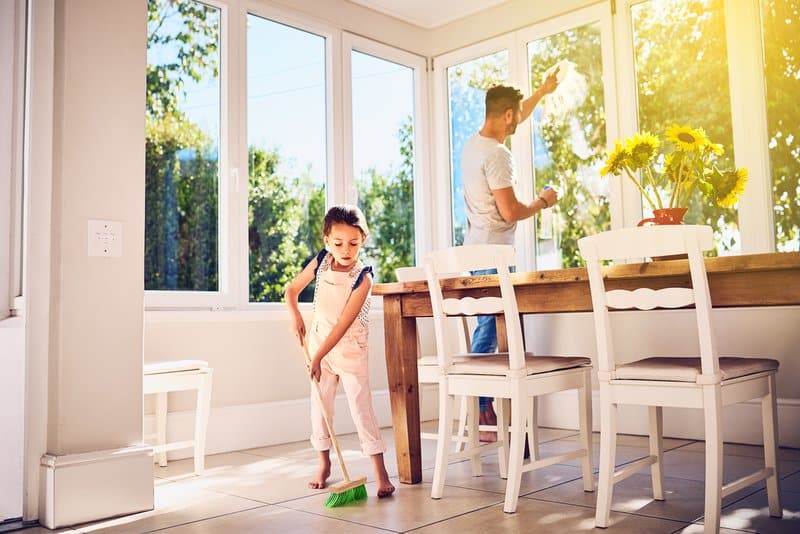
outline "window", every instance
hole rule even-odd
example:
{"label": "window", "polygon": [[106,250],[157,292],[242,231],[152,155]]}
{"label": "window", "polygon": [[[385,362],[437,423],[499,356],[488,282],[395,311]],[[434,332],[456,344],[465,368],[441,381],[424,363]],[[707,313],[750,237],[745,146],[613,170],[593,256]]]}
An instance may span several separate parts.
{"label": "window", "polygon": [[370,228],[370,236],[364,248],[364,261],[376,266],[376,282],[396,281],[394,268],[415,265],[415,212],[414,208],[415,152],[414,68],[355,50],[350,50],[351,68],[353,172],[358,198],[358,205],[363,211]]}
{"label": "window", "polygon": [[542,211],[537,217],[536,234],[536,269],[552,269],[578,266],[583,264],[577,245],[578,238],[610,229],[609,180],[600,179],[599,172],[607,140],[602,47],[602,27],[600,22],[591,22],[530,41],[527,46],[527,53],[531,87],[536,89],[541,84],[548,69],[565,57],[575,65],[575,70],[553,96],[545,97],[531,118],[534,191],[537,192],[549,184],[559,191],[559,202],[551,209]]}
{"label": "window", "polygon": [[466,216],[463,185],[461,173],[461,159],[464,145],[467,139],[482,128],[485,117],[485,92],[492,86],[498,84],[507,84],[509,79],[509,55],[507,50],[503,50],[447,67],[447,96],[449,132],[449,152],[452,212],[452,244],[457,245],[463,244],[466,228]]}
{"label": "window", "polygon": [[767,118],[773,199],[776,247],[777,251],[800,251],[800,109],[797,105],[797,96],[800,92],[800,35],[798,31],[800,20],[796,1],[784,0],[762,0],[762,17],[767,103]]}
{"label": "window", "polygon": [[218,292],[221,284],[219,241],[220,232],[219,187],[222,139],[221,134],[221,9],[192,0],[148,0],[146,155],[145,286],[147,290]]}
{"label": "window", "polygon": [[[326,39],[318,35],[254,15],[249,13],[247,37],[247,90],[249,201],[248,216],[249,272],[249,301],[254,302],[281,302],[286,285],[322,247],[322,223],[326,207],[327,158],[326,69]],[[300,296],[301,303],[313,300],[313,283]]]}
{"label": "window", "polygon": [[[733,166],[733,141],[725,25],[722,0],[651,0],[631,6],[639,129],[661,134],[672,124],[687,125],[705,130],[711,140],[725,148],[724,165]],[[704,202],[696,194],[684,220],[690,223],[711,225],[715,230],[716,254],[740,253],[741,243],[736,210],[723,208]]]}

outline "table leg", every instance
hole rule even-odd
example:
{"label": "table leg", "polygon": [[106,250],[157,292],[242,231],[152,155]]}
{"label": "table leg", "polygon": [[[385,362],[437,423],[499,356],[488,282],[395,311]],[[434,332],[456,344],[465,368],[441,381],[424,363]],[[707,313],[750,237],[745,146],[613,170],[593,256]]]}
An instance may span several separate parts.
{"label": "table leg", "polygon": [[385,353],[392,414],[399,479],[402,483],[416,484],[422,481],[420,429],[419,391],[417,369],[417,330],[415,318],[402,317],[401,300],[399,296],[384,296]]}

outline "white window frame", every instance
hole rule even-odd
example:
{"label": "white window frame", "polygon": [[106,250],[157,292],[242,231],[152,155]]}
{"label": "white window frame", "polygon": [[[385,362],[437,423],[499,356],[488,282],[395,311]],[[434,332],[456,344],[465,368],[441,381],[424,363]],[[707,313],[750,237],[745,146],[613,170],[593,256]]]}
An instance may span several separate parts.
{"label": "white window frame", "polygon": [[[530,79],[528,60],[528,43],[582,26],[599,22],[601,26],[602,73],[615,73],[615,60],[613,50],[613,28],[611,6],[605,3],[590,6],[533,25],[515,32],[516,47],[520,50],[518,71],[522,73],[524,80],[520,87],[529,87],[531,92],[540,85],[539,81]],[[533,189],[533,161],[531,133],[531,123],[517,129],[518,142],[524,143],[524,150],[514,150],[520,172],[518,190],[523,198],[536,198],[536,193]],[[619,135],[618,112],[615,77],[607,75],[603,79],[604,101],[606,116],[606,149],[612,149]],[[535,216],[518,223],[517,238],[517,250],[523,265],[536,269]],[[611,218],[611,228],[618,228],[623,226],[621,177],[611,176],[609,187],[609,206]]]}
{"label": "white window frame", "polygon": [[[764,76],[753,76],[753,73],[764,73],[762,30],[759,0],[725,0],[723,4],[726,34],[730,99],[735,165],[749,169],[750,179],[738,206],[738,222],[742,253],[775,252],[773,210],[766,110],[766,92]],[[638,131],[638,112],[631,7],[650,0],[624,0],[618,3],[615,18],[615,51],[617,59],[617,99],[629,105],[619,107],[620,138],[632,135]],[[629,180],[623,180],[623,217],[625,226],[635,226],[642,216],[641,194]]]}
{"label": "white window frame", "polygon": [[353,168],[352,77],[352,50],[363,53],[410,68],[413,72],[414,102],[413,126],[414,130],[414,189],[415,257],[418,263],[423,255],[432,249],[432,229],[435,206],[431,195],[426,194],[433,186],[430,180],[428,145],[428,112],[426,58],[347,32],[342,33],[342,82],[343,139],[347,140],[342,155],[347,192],[344,201],[355,204],[357,197],[356,181]]}
{"label": "white window frame", "polygon": [[[522,89],[526,98],[540,83],[530,80],[527,50],[529,42],[593,22],[601,22],[601,37],[603,72],[615,72],[615,59],[613,51],[613,32],[611,8],[609,4],[597,4],[549,19],[480,43],[438,56],[434,60],[435,171],[434,175],[448,178],[437,183],[436,194],[440,200],[439,205],[448,205],[449,211],[440,210],[437,222],[437,246],[444,247],[451,246],[452,224],[452,202],[450,156],[450,143],[447,69],[458,64],[507,49],[509,56],[509,76],[508,83]],[[513,134],[511,139],[518,172],[517,192],[522,199],[534,198],[530,124],[526,124]],[[535,246],[535,223],[533,217],[519,222],[515,242],[520,270],[536,269]],[[616,88],[616,81],[613,76],[606,76],[604,80],[607,144],[610,148],[619,134],[618,110]],[[622,198],[621,180],[612,180],[610,190],[611,222],[612,228],[622,226],[623,210],[618,199]]]}
{"label": "white window frame", "polygon": [[[513,32],[465,47],[437,56],[433,58],[433,105],[434,157],[432,175],[440,177],[434,185],[433,196],[439,209],[435,210],[434,229],[434,248],[452,247],[453,218],[452,191],[452,171],[450,163],[450,125],[447,68],[502,51],[507,51],[509,55],[509,84],[516,84],[518,77],[516,72],[518,63],[515,56],[517,54]],[[515,138],[512,137],[512,143],[516,144]]]}
{"label": "white window frame", "polygon": [[[241,80],[240,99],[242,103],[240,109],[240,158],[243,163],[240,172],[245,185],[239,189],[244,193],[236,207],[241,219],[237,232],[240,237],[240,245],[235,255],[238,262],[237,277],[239,284],[236,303],[238,308],[261,309],[285,309],[285,304],[281,302],[249,302],[249,258],[247,218],[249,206],[247,153],[248,149],[247,134],[246,29],[247,15],[250,14],[303,31],[314,34],[325,39],[326,159],[326,205],[330,206],[346,196],[347,187],[344,176],[344,156],[339,156],[345,152],[344,142],[341,135],[337,135],[336,125],[341,125],[343,115],[342,106],[336,103],[340,100],[342,77],[342,69],[341,62],[335,59],[341,57],[341,40],[340,33],[330,26],[320,23],[291,11],[277,8],[270,4],[253,0],[242,2],[241,18],[243,27],[241,42]],[[310,310],[311,303],[300,303],[300,310]]]}
{"label": "white window frame", "polygon": [[239,166],[232,157],[235,153],[232,143],[235,139],[235,129],[231,126],[237,124],[234,107],[235,100],[230,96],[236,93],[233,81],[238,79],[237,65],[234,60],[237,56],[237,42],[233,28],[235,2],[226,2],[218,0],[196,0],[220,10],[220,67],[219,71],[220,89],[220,130],[218,170],[218,291],[150,290],[145,291],[145,307],[149,309],[166,308],[206,308],[217,309],[233,304],[235,296],[231,289],[232,283],[232,264],[234,256],[231,252],[234,245],[234,241],[231,230],[236,212],[234,208],[236,184],[231,184],[231,178],[237,174],[231,171]]}

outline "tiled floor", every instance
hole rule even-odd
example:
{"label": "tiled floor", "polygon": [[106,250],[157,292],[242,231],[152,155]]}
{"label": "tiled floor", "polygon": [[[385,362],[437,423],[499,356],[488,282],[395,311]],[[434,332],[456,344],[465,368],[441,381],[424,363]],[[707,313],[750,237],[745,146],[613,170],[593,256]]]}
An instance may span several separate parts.
{"label": "tiled floor", "polygon": [[[446,533],[576,532],[593,530],[595,494],[583,492],[578,461],[557,465],[524,474],[517,514],[503,514],[504,481],[498,478],[496,453],[483,457],[483,477],[473,477],[468,461],[450,465],[443,499],[433,501],[430,496],[435,443],[423,440],[423,484],[399,485],[393,447],[387,453],[387,466],[399,489],[393,498],[377,500],[369,459],[360,455],[355,434],[342,438],[349,473],[368,477],[369,500],[330,510],[323,506],[328,491],[307,490],[305,483],[316,467],[316,455],[307,442],[295,443],[209,456],[206,461],[207,472],[201,477],[191,476],[191,460],[172,461],[167,468],[154,467],[156,508],[150,512],[79,526],[65,532],[141,533],[157,531],[167,533],[341,533],[395,532]],[[611,526],[606,532],[645,533],[702,532],[704,455],[702,442],[665,439],[665,502],[652,501],[647,469],[615,486]],[[800,533],[800,450],[782,449],[780,455],[784,519],[769,518],[763,482],[745,489],[723,500],[722,532]],[[763,464],[760,447],[725,445],[725,481],[731,480]],[[576,432],[542,428],[541,452],[543,456],[575,448]],[[621,435],[618,440],[617,464],[626,463],[647,455],[647,438]],[[388,445],[392,443],[391,429],[384,430]],[[332,481],[340,479],[335,465]],[[595,433],[595,463],[599,447]]]}

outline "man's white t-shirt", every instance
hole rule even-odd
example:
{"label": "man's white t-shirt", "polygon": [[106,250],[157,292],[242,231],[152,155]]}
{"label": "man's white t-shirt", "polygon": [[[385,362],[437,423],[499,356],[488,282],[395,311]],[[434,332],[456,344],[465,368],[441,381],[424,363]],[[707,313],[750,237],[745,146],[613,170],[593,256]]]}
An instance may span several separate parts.
{"label": "man's white t-shirt", "polygon": [[501,143],[494,139],[475,133],[465,143],[461,161],[467,220],[467,227],[464,244],[513,244],[516,223],[507,223],[500,214],[491,190],[513,187],[516,183],[516,174],[514,161],[511,152]]}

